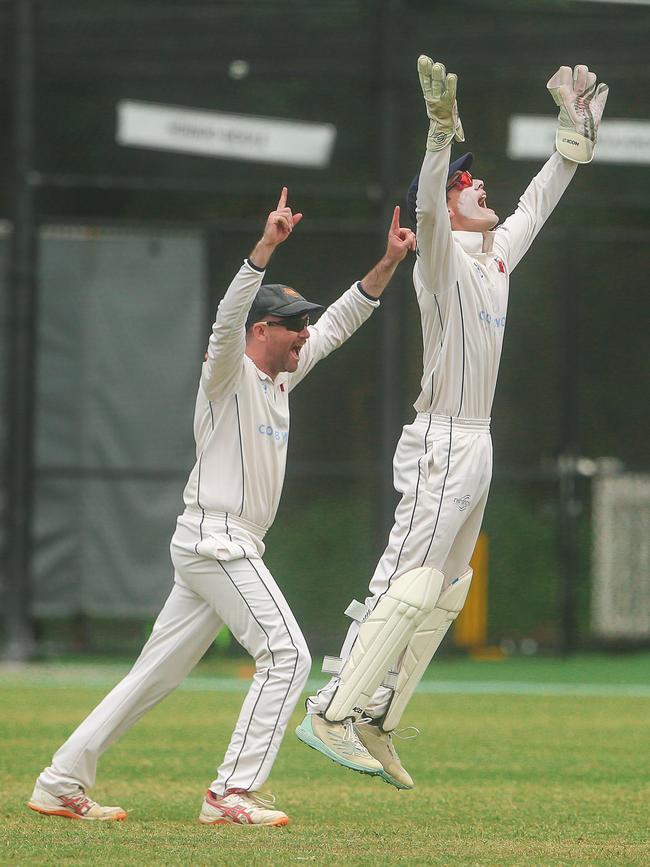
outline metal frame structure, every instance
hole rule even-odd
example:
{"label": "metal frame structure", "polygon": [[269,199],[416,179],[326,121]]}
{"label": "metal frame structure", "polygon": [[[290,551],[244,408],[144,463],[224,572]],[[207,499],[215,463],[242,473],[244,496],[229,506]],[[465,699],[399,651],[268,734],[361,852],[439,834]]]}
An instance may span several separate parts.
{"label": "metal frame structure", "polygon": [[[4,590],[5,657],[18,660],[28,658],[36,651],[30,613],[30,597],[34,479],[34,403],[36,356],[34,325],[38,318],[37,237],[39,223],[38,192],[44,190],[118,190],[175,192],[201,195],[211,192],[237,194],[239,186],[225,178],[217,185],[195,178],[122,176],[115,174],[87,174],[64,171],[39,171],[35,163],[35,138],[36,0],[10,0],[12,47],[12,231],[9,269],[7,400],[8,435],[6,453],[6,578]],[[579,354],[579,311],[583,301],[574,289],[580,284],[568,247],[564,279],[573,290],[565,293],[562,313],[563,355],[560,385],[562,389],[562,425],[558,462],[551,474],[558,483],[558,544],[561,567],[558,619],[561,624],[559,650],[567,655],[576,648],[577,591],[574,581],[578,565],[577,521],[579,512],[580,396],[575,359]],[[338,219],[336,228],[375,233],[382,240],[391,210],[390,194],[396,187],[399,141],[400,82],[404,74],[395,69],[397,20],[403,18],[407,4],[398,0],[376,0],[368,6],[369,39],[375,71],[372,113],[377,154],[378,181],[371,218],[348,224]],[[394,500],[391,469],[396,433],[403,422],[399,383],[400,357],[399,317],[388,315],[381,318],[378,358],[381,401],[380,414],[380,495],[377,512],[377,537],[383,539],[391,523]],[[336,185],[318,190],[318,195],[343,200],[369,193],[360,185]],[[645,195],[641,189],[631,189],[629,201],[645,205]],[[335,221],[316,220],[311,231],[331,230]],[[587,191],[585,200],[593,203],[595,197]],[[214,231],[218,221],[206,231]]]}

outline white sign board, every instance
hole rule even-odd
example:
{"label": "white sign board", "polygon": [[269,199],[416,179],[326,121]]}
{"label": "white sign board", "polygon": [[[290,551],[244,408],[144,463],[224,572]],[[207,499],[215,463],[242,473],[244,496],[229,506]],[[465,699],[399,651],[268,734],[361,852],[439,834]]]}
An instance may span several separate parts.
{"label": "white sign board", "polygon": [[231,159],[319,168],[325,167],[329,163],[337,129],[331,124],[281,120],[211,111],[203,111],[123,99],[117,106],[117,143],[124,145],[175,151]]}
{"label": "white sign board", "polygon": [[[600,127],[594,158],[594,162],[628,164],[650,164],[650,121],[633,119],[603,120]],[[512,115],[509,120],[508,156],[513,159],[547,158],[553,150],[557,125],[557,118],[545,116],[521,115]]]}

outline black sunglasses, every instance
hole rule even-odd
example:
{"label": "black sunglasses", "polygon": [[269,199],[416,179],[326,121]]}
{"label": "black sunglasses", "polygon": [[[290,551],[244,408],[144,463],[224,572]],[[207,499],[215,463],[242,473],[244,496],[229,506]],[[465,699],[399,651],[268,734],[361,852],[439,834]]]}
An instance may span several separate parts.
{"label": "black sunglasses", "polygon": [[308,314],[303,314],[301,315],[296,315],[283,318],[281,321],[262,321],[255,324],[261,324],[269,326],[280,326],[297,333],[301,331],[310,324],[310,318]]}

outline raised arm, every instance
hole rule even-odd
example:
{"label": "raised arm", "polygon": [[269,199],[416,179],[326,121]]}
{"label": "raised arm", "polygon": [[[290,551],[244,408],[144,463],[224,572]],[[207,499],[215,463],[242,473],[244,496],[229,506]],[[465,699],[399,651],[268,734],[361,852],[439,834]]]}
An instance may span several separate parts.
{"label": "raised arm", "polygon": [[464,134],[458,114],[456,98],[457,75],[447,73],[443,64],[432,61],[429,57],[422,55],[418,60],[418,74],[430,122],[425,155],[419,178],[416,209],[417,227],[417,259],[416,266],[422,286],[430,292],[445,291],[453,285],[456,279],[456,258],[446,201],[446,186],[449,164],[451,140],[464,141]]}
{"label": "raised arm", "polygon": [[283,187],[276,209],[269,214],[262,236],[253,249],[249,257],[257,268],[264,270],[277,246],[287,240],[296,225],[302,220],[303,214],[299,213],[293,214],[291,208],[287,205],[288,195],[288,187]]}
{"label": "raised arm", "polygon": [[297,370],[289,376],[290,389],[294,388],[318,362],[337,348],[351,336],[379,305],[379,299],[392,277],[398,265],[410,251],[415,250],[415,235],[410,229],[401,227],[399,223],[400,209],[396,205],[387,237],[386,252],[361,281],[357,281],[323,313],[316,325],[310,327],[310,337],[301,352]]}
{"label": "raised arm", "polygon": [[604,84],[596,85],[596,75],[583,65],[578,65],[572,70],[568,67],[561,67],[551,78],[547,84],[547,88],[560,108],[556,138],[557,152],[553,154],[529,185],[520,200],[517,209],[496,232],[495,243],[508,263],[510,271],[515,268],[554,209],[574,175],[578,164],[592,161],[598,130],[608,93],[608,87]]}
{"label": "raised arm", "polygon": [[256,294],[261,284],[265,269],[278,245],[285,241],[302,218],[302,213],[293,214],[291,208],[287,205],[288,191],[284,186],[275,210],[269,214],[261,237],[228,288],[219,305],[209,342],[205,361],[202,368],[201,384],[209,400],[223,399],[236,391],[242,375],[246,343],[246,320]]}
{"label": "raised arm", "polygon": [[385,254],[360,282],[362,291],[378,300],[391,279],[398,265],[405,257],[410,250],[414,251],[416,246],[415,235],[411,230],[400,226],[400,206],[395,206],[387,238],[387,246]]}

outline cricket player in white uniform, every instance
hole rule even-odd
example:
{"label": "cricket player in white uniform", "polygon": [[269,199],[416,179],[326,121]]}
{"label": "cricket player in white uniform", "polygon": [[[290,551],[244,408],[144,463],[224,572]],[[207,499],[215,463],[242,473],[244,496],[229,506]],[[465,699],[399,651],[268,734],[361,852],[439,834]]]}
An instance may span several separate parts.
{"label": "cricket player in white uniform", "polygon": [[255,660],[256,670],[224,759],[206,793],[199,818],[203,824],[286,825],[289,819],[259,792],[270,772],[290,717],[310,672],[310,652],[283,594],[263,562],[264,535],[274,520],[283,485],[289,428],[289,394],[319,361],[346,341],[371,314],[400,261],[416,246],[414,233],[399,226],[399,208],[395,209],[384,256],[362,280],[355,283],[325,311],[316,325],[309,325],[309,313],[324,309],[282,284],[261,285],[266,267],[276,247],[287,239],[303,215],[291,213],[284,187],[276,210],[270,213],[261,238],[220,301],[201,374],[194,419],[197,459],[184,492],[185,508],[170,544],[175,584],[134,667],[65,742],[38,779],[28,806],[43,814],[90,820],[120,820],[127,817],[124,809],[99,805],[85,794],[94,784],[98,759],[136,721],[177,686],[203,656],[224,624]]}
{"label": "cricket player in white uniform", "polygon": [[418,70],[430,124],[423,164],[409,191],[409,210],[417,225],[417,254],[413,277],[421,315],[423,338],[423,372],[414,423],[405,426],[394,457],[394,485],[401,495],[388,545],[374,572],[365,604],[354,602],[346,611],[353,619],[339,658],[326,658],[325,670],[335,675],[307,704],[308,714],[296,731],[299,738],[336,762],[363,773],[378,775],[398,788],[413,788],[413,780],[400,762],[391,738],[411,695],[454,618],[462,608],[473,576],[469,564],[481,525],[492,473],[490,418],[505,328],[510,275],[530,246],[567,187],[580,163],[590,162],[608,90],[586,66],[561,67],[546,85],[560,109],[555,151],[522,195],[516,211],[497,229],[498,217],[488,205],[483,181],[468,174],[473,155],[467,153],[450,165],[451,140],[465,141],[456,103],[456,77],[426,56],[419,57]]}

